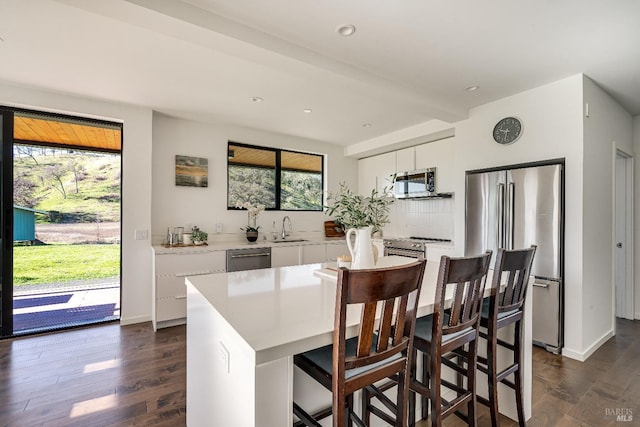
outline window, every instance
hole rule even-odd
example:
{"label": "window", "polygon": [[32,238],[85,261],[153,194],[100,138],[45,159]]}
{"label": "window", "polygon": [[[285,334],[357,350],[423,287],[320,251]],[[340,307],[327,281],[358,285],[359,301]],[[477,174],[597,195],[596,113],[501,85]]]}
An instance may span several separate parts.
{"label": "window", "polygon": [[228,209],[235,209],[237,204],[248,201],[254,203],[264,204],[269,210],[314,211],[323,211],[323,156],[320,155],[228,142]]}

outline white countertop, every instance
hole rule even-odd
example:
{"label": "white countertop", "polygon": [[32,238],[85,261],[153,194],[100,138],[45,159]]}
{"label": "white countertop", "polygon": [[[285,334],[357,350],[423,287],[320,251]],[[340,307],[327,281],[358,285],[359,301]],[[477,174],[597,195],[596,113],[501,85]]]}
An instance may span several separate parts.
{"label": "white countertop", "polygon": [[[162,245],[153,245],[152,248],[156,255],[169,254],[177,254],[198,253],[227,250],[232,249],[243,249],[267,247],[276,247],[299,246],[326,244],[337,244],[346,242],[344,237],[316,237],[302,240],[298,240],[294,237],[284,241],[280,240],[274,242],[273,240],[261,240],[254,242],[249,242],[245,240],[219,241],[211,241],[206,245],[175,246],[169,247]],[[437,247],[452,248],[455,246],[453,242],[427,242],[427,246]],[[372,239],[375,241],[381,241],[384,239]]]}
{"label": "white countertop", "polygon": [[151,247],[156,255],[182,253],[180,254],[193,253],[198,253],[227,250],[232,249],[245,249],[267,247],[277,247],[298,246],[340,243],[345,242],[345,237],[340,237],[336,238],[312,238],[296,241],[295,237],[288,240],[279,240],[275,242],[271,240],[251,242],[239,240],[235,241],[221,241],[219,242],[211,241],[206,245],[172,246],[154,245]]}
{"label": "white countertop", "polygon": [[[193,291],[200,293],[248,345],[258,365],[325,345],[330,344],[334,327],[334,313],[337,271],[329,269],[335,269],[335,263],[326,263],[296,266],[187,277],[188,294]],[[432,313],[439,263],[429,262],[425,273],[419,305],[418,316]],[[378,266],[383,267],[408,263],[415,260],[406,257],[393,256],[379,258]],[[358,311],[347,319],[353,335],[360,320]]]}

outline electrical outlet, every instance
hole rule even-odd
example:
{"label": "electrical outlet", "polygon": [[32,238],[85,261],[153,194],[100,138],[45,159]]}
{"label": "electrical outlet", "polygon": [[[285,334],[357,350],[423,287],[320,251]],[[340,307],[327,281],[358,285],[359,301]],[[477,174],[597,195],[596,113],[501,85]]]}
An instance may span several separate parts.
{"label": "electrical outlet", "polygon": [[222,342],[219,342],[220,347],[219,348],[219,354],[220,360],[227,374],[230,373],[230,355],[229,351],[226,347]]}
{"label": "electrical outlet", "polygon": [[223,229],[223,224],[221,223],[216,223],[215,228],[217,234],[222,233]]}

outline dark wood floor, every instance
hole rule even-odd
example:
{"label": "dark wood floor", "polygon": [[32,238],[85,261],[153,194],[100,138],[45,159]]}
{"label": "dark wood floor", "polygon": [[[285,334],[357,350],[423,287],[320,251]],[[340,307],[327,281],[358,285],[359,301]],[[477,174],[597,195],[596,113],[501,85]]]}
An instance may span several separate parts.
{"label": "dark wood floor", "polygon": [[[186,419],[186,330],[184,326],[165,329],[154,333],[150,324],[121,327],[115,323],[57,333],[0,341],[0,426],[83,426],[184,426]],[[583,363],[551,354],[534,348],[533,374],[533,417],[527,424],[531,426],[575,426],[640,425],[640,321],[619,320],[618,334]],[[633,417],[633,422],[619,423],[609,413],[616,410]],[[490,426],[489,412],[480,405],[479,426]],[[463,425],[455,416],[444,421],[446,426]],[[502,426],[516,425],[510,420],[503,418]]]}
{"label": "dark wood floor", "polygon": [[104,325],[38,336],[0,341],[0,426],[46,427],[65,426],[182,426],[186,424],[186,330],[185,326],[165,329],[154,333],[150,323],[123,327],[114,323]]}

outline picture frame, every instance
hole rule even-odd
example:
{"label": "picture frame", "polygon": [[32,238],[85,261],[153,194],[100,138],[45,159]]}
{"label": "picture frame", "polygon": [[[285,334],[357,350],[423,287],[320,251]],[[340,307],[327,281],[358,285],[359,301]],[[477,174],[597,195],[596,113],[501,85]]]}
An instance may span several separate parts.
{"label": "picture frame", "polygon": [[180,155],[175,155],[175,186],[200,187],[208,187],[208,159],[204,158]]}

